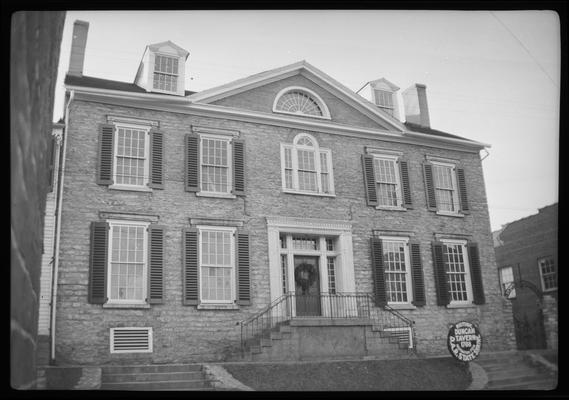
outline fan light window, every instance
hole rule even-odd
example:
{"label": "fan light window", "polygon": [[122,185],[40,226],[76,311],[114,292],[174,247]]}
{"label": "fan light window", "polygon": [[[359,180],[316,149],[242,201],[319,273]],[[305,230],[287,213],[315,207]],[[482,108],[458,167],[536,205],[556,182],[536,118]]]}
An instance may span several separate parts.
{"label": "fan light window", "polygon": [[307,89],[294,87],[282,90],[277,96],[274,104],[273,111],[285,113],[289,114],[302,115],[321,118],[330,118],[328,109],[324,103],[317,94]]}

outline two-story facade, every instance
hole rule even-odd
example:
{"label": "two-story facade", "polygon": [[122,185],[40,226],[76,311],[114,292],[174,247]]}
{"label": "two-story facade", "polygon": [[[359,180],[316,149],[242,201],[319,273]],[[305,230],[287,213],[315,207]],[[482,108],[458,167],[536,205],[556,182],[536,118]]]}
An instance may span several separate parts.
{"label": "two-story facade", "polygon": [[405,92],[406,123],[399,120],[397,87],[384,79],[369,83],[370,99],[358,95],[304,60],[201,92],[184,90],[184,69],[190,67],[188,52],[169,41],[147,46],[133,84],[88,77],[71,67],[65,81],[67,95],[62,175],[63,192],[58,264],[54,267],[57,282],[55,320],[51,333],[55,351],[52,357],[63,363],[151,362],[155,363],[221,360],[240,346],[239,322],[263,313],[269,305],[287,302],[286,318],[334,319],[340,308],[345,316],[361,316],[360,302],[352,309],[345,299],[372,298],[374,311],[391,310],[413,321],[413,347],[421,354],[445,354],[448,325],[463,320],[474,322],[483,334],[485,349],[511,349],[514,345],[511,311],[495,278],[495,261],[479,150],[487,145],[429,128],[425,86],[415,85]]}

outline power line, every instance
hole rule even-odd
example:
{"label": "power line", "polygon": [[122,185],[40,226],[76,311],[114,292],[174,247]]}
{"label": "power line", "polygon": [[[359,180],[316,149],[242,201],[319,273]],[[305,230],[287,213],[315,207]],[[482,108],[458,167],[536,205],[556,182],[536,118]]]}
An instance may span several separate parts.
{"label": "power line", "polygon": [[499,19],[494,13],[490,11],[490,14],[501,24],[522,47],[533,60],[549,79],[554,85],[555,87],[560,88],[557,84],[542,66],[538,61],[532,54],[518,37]]}

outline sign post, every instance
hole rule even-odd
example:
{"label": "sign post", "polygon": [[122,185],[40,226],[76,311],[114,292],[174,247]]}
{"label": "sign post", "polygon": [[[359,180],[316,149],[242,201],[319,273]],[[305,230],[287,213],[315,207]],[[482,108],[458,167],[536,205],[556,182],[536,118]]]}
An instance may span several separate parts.
{"label": "sign post", "polygon": [[473,323],[462,321],[451,326],[448,334],[447,343],[449,351],[457,360],[467,362],[474,360],[480,353],[482,342],[482,337],[478,329]]}

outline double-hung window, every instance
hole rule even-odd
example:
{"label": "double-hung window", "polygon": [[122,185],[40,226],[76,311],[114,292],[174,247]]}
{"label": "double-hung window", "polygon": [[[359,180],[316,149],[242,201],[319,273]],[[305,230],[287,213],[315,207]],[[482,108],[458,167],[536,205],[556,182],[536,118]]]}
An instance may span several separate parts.
{"label": "double-hung window", "polygon": [[385,285],[387,302],[391,304],[407,304],[412,302],[412,297],[413,293],[411,285],[411,274],[409,252],[407,239],[382,237],[383,261],[384,267]]}
{"label": "double-hung window", "polygon": [[200,297],[202,303],[214,303],[219,304],[234,303],[236,299],[235,284],[235,236],[236,228],[230,227],[215,227],[199,226],[199,253]]}
{"label": "double-hung window", "polygon": [[118,186],[133,187],[146,187],[148,182],[149,170],[149,127],[123,124],[115,124],[115,131],[116,143],[114,151],[114,158],[115,158],[113,175],[114,184]]}
{"label": "double-hung window", "polygon": [[169,92],[177,92],[178,88],[178,77],[179,73],[178,64],[178,57],[172,57],[156,54],[155,57],[153,81],[153,88]]}
{"label": "double-hung window", "polygon": [[450,164],[437,163],[433,162],[433,177],[436,199],[438,210],[444,212],[455,213],[459,213],[459,201],[456,178],[455,167],[454,165]]}
{"label": "double-hung window", "polygon": [[397,156],[385,156],[374,156],[374,169],[376,182],[378,205],[380,207],[402,207],[401,182],[399,173],[399,169],[397,165]]}
{"label": "double-hung window", "polygon": [[459,305],[472,303],[473,298],[471,278],[466,243],[466,241],[456,240],[443,240],[443,255],[449,292],[450,304],[454,304]]}
{"label": "double-hung window", "polygon": [[108,244],[109,248],[107,294],[109,304],[114,303],[145,303],[147,296],[147,234],[148,222],[131,221],[109,220],[109,237]]}
{"label": "double-hung window", "polygon": [[292,145],[288,144],[281,144],[282,183],[283,187],[283,191],[293,193],[300,193],[326,195],[334,195],[331,151],[328,149],[320,148],[315,138],[307,134],[300,134],[295,137]]}
{"label": "double-hung window", "polygon": [[375,102],[377,106],[392,116],[394,115],[393,93],[385,90],[377,89],[374,92]]}
{"label": "double-hung window", "polygon": [[538,259],[538,266],[540,274],[542,286],[543,291],[549,291],[557,289],[557,277],[554,260],[552,257],[546,257]]}
{"label": "double-hung window", "polygon": [[231,156],[231,140],[228,138],[204,135],[200,135],[201,159],[201,191],[212,193],[230,193],[232,188],[232,171],[231,167],[232,163]]}

